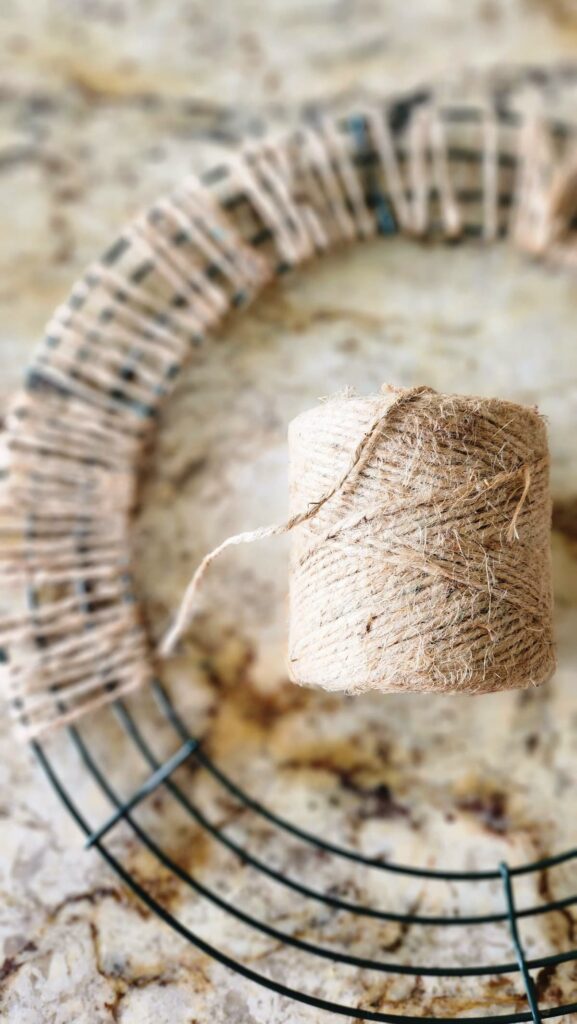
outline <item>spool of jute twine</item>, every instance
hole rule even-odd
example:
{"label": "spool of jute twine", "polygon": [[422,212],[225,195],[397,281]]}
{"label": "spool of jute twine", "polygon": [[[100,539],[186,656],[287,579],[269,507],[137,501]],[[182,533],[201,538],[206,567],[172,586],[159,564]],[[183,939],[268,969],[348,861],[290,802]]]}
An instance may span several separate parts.
{"label": "spool of jute twine", "polygon": [[290,514],[288,522],[231,537],[203,559],[191,582],[174,625],[161,649],[169,654],[195,611],[198,589],[210,563],[228,547],[291,531],[289,672],[293,681],[334,691],[357,692],[368,690],[479,693],[544,683],[554,669],[550,543],[549,459],[545,423],[536,410],[502,400],[439,394],[426,386],[407,389],[385,387],[378,396],[339,395],[298,416],[289,426]]}

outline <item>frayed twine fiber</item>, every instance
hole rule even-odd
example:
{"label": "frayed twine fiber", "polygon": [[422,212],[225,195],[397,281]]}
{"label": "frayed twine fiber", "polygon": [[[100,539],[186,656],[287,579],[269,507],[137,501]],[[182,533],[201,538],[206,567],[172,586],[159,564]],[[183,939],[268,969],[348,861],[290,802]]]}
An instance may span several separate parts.
{"label": "frayed twine fiber", "polygon": [[289,427],[291,508],[307,507],[349,466],[342,486],[293,535],[290,583],[290,674],[294,681],[340,691],[431,691],[476,693],[541,684],[554,670],[550,552],[551,505],[548,488],[549,459],[544,421],[535,410],[505,401],[440,394],[427,388],[391,389],[376,397],[339,396],[296,418]]}
{"label": "frayed twine fiber", "polygon": [[442,395],[425,386],[408,389],[387,387],[375,397],[338,396],[297,417],[289,426],[291,516],[287,522],[230,537],[204,558],[192,579],[174,624],[160,651],[169,655],[194,613],[199,589],[210,563],[229,547],[293,531],[290,583],[289,671],[293,681],[337,691],[358,692],[370,689],[476,693],[541,684],[554,670],[550,552],[549,542],[551,507],[548,486],[549,459],[544,421],[534,409],[494,399]]}

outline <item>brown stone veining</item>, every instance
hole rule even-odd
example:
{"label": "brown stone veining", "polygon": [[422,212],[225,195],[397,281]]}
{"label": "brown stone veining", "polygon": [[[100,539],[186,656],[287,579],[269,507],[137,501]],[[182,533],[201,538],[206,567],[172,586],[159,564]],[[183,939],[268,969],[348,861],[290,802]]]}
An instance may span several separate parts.
{"label": "brown stone veining", "polygon": [[[480,866],[544,855],[573,844],[577,731],[574,562],[575,494],[575,283],[500,252],[445,251],[440,254],[379,242],[286,282],[190,370],[163,421],[158,450],[143,487],[138,539],[139,579],[156,629],[168,619],[191,568],[206,549],[228,533],[282,516],[285,510],[285,427],[292,415],[347,383],[369,392],[384,378],[540,402],[549,419],[553,446],[560,673],[547,694],[468,701],[335,701],[288,685],[284,660],[286,552],[280,544],[227,562],[207,597],[197,631],[163,679],[177,707],[220,765],[252,794],[302,826],[385,861]],[[309,5],[264,6],[247,31],[247,8],[155,3],[144,14],[123,0],[60,5],[23,1],[4,14],[0,38],[5,76],[0,96],[0,186],[3,191],[0,291],[3,299],[1,395],[14,390],[43,324],[86,262],[106,245],[127,218],[192,168],[209,166],[264,115],[276,123],[360,89],[386,89],[446,71],[448,39],[465,60],[532,62],[569,55],[574,37],[567,12],[541,5],[432,12],[423,4],[411,13],[367,3],[350,10]],[[326,1015],[266,994],[214,964],[160,922],[91,854],[30,758],[4,731],[0,740],[2,828],[0,1008],[7,1023],[170,1024],[321,1024]],[[495,926],[471,933],[358,922],[272,883],[200,831],[167,791],[160,790],[137,814],[174,864],[265,921],[310,941],[398,961],[510,960],[507,929]],[[239,925],[173,877],[122,825],[110,836],[110,846],[156,900],[200,934],[259,969],[334,998],[389,1012],[442,1014],[508,1012],[527,1008],[518,980],[505,976],[475,981],[395,978],[334,968]],[[503,908],[499,887],[424,886],[347,864],[284,835],[238,803],[191,761],[175,779],[211,820],[257,856],[320,889],[360,903],[427,913]],[[89,726],[88,739],[120,790],[149,770],[105,714]],[[532,955],[565,949],[576,943],[574,908],[522,922],[523,938]],[[54,757],[93,825],[111,811],[68,745],[54,743]],[[570,865],[515,883],[520,906],[575,893],[575,869]],[[133,710],[157,754],[174,749],[177,739],[146,697]],[[575,968],[568,965],[535,974],[540,1000],[557,1002],[575,995]],[[561,110],[575,110],[569,78],[552,89]],[[525,93],[503,76],[501,95]]]}

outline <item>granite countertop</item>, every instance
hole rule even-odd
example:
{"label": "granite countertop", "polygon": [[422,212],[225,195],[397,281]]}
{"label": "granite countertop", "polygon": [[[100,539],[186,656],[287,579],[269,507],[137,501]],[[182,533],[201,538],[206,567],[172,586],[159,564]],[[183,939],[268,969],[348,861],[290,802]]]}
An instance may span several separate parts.
{"label": "granite countertop", "polygon": [[[577,755],[577,608],[576,295],[573,277],[532,263],[505,247],[443,249],[442,259],[406,241],[376,242],[337,255],[273,289],[184,375],[166,411],[142,486],[135,535],[139,586],[155,631],[167,620],[194,565],[209,547],[231,532],[283,518],[286,505],[286,425],[296,413],[347,384],[372,392],[384,381],[506,397],[539,405],[549,420],[553,461],[555,586],[559,666],[554,682],[538,690],[479,698],[373,697],[343,700],[288,685],[285,675],[286,542],[278,539],[226,557],[207,584],[202,617],[162,679],[175,705],[218,764],[254,796],[303,828],[372,856],[431,867],[478,869],[538,858],[574,845]],[[495,62],[548,63],[557,73],[545,89],[549,103],[570,112],[576,93],[565,67],[577,39],[577,16],[569,1],[461,4],[373,0],[288,3],[97,0],[18,0],[0,12],[0,182],[4,228],[0,241],[2,307],[0,399],[15,390],[45,321],[86,263],[105,246],[128,218],[192,168],[206,168],[261,123],[286,124],[318,104],[337,107],[351,96],[407,87],[466,66],[467,90],[497,80],[520,96],[540,78],[494,69]],[[0,731],[0,1009],[8,1024],[319,1024],[334,1017],[267,992],[216,964],[157,919],[83,843],[83,838],[26,748],[14,741],[5,719]],[[502,923],[469,930],[409,927],[342,914],[264,878],[208,836],[166,789],[159,789],[135,817],[179,869],[278,930],[355,955],[406,963],[488,963],[513,959],[508,931]],[[148,893],[187,927],[256,970],[322,997],[385,1012],[452,1016],[526,1009],[522,988],[514,976],[462,979],[393,977],[318,960],[238,922],[185,885],[123,823],[110,835],[109,848]],[[423,914],[500,912],[504,907],[501,884],[428,883],[355,866],[293,839],[244,808],[191,759],[174,778],[216,828],[278,870],[343,900]],[[95,758],[125,797],[149,771],[116,719],[104,711],[82,728]],[[50,739],[49,753],[92,826],[111,810],[66,738]],[[577,919],[570,905],[561,912],[525,919],[521,929],[528,956],[537,957],[577,946]],[[515,879],[519,907],[573,895],[577,889],[574,863]],[[127,702],[157,757],[165,757],[178,741],[148,692]],[[574,1000],[577,974],[570,964],[537,972],[537,991],[543,1004]]]}

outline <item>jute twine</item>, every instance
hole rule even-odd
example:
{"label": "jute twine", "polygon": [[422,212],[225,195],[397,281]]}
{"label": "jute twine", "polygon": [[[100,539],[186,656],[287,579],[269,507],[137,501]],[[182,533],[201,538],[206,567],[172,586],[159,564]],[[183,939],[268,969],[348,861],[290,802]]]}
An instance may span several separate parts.
{"label": "jute twine", "polygon": [[[537,411],[504,401],[439,394],[427,388],[391,389],[376,397],[339,396],[296,418],[289,427],[292,508],[318,508],[293,534],[290,585],[290,674],[294,681],[336,690],[431,691],[476,693],[541,684],[554,670],[550,552],[551,505],[548,488],[548,452],[545,426]],[[342,480],[327,501],[317,501],[334,479]]]}
{"label": "jute twine", "polygon": [[160,650],[170,655],[199,605],[199,590],[210,564],[229,547],[291,532],[289,673],[293,681],[334,691],[425,691],[475,693],[537,685],[548,679],[554,668],[550,542],[551,504],[548,485],[549,461],[545,424],[536,410],[505,401],[439,394],[428,387],[404,388],[385,387],[381,396],[340,395],[297,417],[289,426],[291,516],[287,522],[231,536],[205,557],[194,574],[175,621]]}
{"label": "jute twine", "polygon": [[271,279],[337,246],[375,235],[494,240],[507,236],[530,253],[574,265],[576,249],[570,233],[577,194],[574,128],[542,117],[516,117],[491,104],[459,106],[423,91],[341,117],[320,119],[282,137],[259,140],[198,180],[190,178],[136,219],[86,272],[50,321],[23,388],[6,414],[0,471],[0,574],[13,610],[0,621],[0,654],[6,666],[1,682],[13,716],[24,739],[76,718],[154,678],[154,658],[132,583],[131,558],[132,515],[137,474],[156,426],[158,410],[182,368],[220,327],[228,313],[249,303]]}

